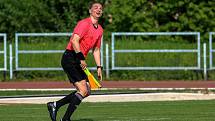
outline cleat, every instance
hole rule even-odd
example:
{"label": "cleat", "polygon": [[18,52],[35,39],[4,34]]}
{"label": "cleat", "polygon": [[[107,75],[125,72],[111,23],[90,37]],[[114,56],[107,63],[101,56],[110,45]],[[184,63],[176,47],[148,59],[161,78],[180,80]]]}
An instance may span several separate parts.
{"label": "cleat", "polygon": [[54,102],[49,102],[48,104],[47,102],[47,106],[50,116],[50,117],[52,121],[56,121],[57,111],[56,107],[54,106]]}

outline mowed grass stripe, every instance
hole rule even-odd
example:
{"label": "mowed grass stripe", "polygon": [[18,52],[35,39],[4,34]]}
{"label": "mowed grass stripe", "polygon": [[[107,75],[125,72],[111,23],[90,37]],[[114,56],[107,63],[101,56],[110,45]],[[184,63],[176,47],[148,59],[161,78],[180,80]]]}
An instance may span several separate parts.
{"label": "mowed grass stripe", "polygon": [[[206,101],[185,101],[151,102],[138,102],[104,103],[82,103],[79,107],[77,111],[74,115],[74,121],[148,121],[205,121],[213,121],[215,118],[215,100],[208,100]],[[47,111],[46,105],[17,105],[0,105],[0,117],[1,121],[50,121],[48,112]],[[66,105],[59,110],[58,115],[58,121],[62,117],[65,110],[66,110]]]}

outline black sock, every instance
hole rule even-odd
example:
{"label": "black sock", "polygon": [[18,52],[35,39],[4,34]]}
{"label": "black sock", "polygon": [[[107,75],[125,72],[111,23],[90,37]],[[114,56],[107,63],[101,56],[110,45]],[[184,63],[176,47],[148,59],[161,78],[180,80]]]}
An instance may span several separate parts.
{"label": "black sock", "polygon": [[57,101],[56,102],[56,108],[58,109],[62,106],[66,104],[70,103],[70,102],[77,91],[75,91],[73,92],[61,99]]}
{"label": "black sock", "polygon": [[71,116],[76,109],[77,107],[81,102],[83,98],[83,96],[81,94],[77,93],[73,96],[73,97],[69,105],[68,106],[67,110],[64,115],[63,120],[69,120]]}

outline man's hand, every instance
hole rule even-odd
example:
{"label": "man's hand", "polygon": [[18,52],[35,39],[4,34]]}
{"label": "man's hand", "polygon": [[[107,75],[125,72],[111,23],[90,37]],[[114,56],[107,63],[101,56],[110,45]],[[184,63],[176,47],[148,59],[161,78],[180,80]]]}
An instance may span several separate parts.
{"label": "man's hand", "polygon": [[99,68],[97,69],[97,73],[99,81],[102,81],[102,70],[103,69]]}
{"label": "man's hand", "polygon": [[81,64],[80,65],[83,71],[84,70],[88,67],[87,66],[86,61],[84,60],[80,60]]}

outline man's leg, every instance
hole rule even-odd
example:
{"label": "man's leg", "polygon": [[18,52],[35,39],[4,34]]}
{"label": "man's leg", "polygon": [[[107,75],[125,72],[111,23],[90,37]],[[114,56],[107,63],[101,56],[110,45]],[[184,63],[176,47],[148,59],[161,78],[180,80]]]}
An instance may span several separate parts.
{"label": "man's leg", "polygon": [[65,113],[64,118],[63,116],[62,121],[67,121],[67,120],[69,121],[71,116],[76,109],[79,104],[80,104],[83,99],[89,95],[88,84],[87,86],[86,80],[81,80],[83,81],[77,82],[75,84],[76,89],[77,87],[78,92],[74,94],[72,99],[71,100],[70,104],[69,104],[66,112]]}
{"label": "man's leg", "polygon": [[52,121],[56,121],[57,113],[58,109],[62,106],[71,102],[72,99],[73,101],[73,97],[77,91],[75,91],[70,94],[66,96],[58,101],[54,102],[48,102],[47,104],[48,110],[50,114],[50,116],[52,120]]}
{"label": "man's leg", "polygon": [[50,116],[52,120],[52,121],[56,121],[57,113],[58,109],[62,106],[66,104],[70,103],[73,97],[73,95],[78,91],[75,91],[73,92],[61,99],[55,102],[48,102],[47,104],[48,110],[50,114]]}
{"label": "man's leg", "polygon": [[73,97],[73,95],[78,91],[75,91],[73,92],[61,99],[57,101],[56,102],[56,108],[58,109],[62,106],[66,104],[70,103]]}
{"label": "man's leg", "polygon": [[79,93],[76,93],[73,98],[71,102],[68,106],[66,111],[62,119],[62,121],[70,121],[70,118],[73,113],[81,102],[83,98]]}
{"label": "man's leg", "polygon": [[48,102],[47,105],[48,110],[50,115],[50,117],[52,121],[56,121],[56,119],[57,111],[56,106],[54,102]]}

